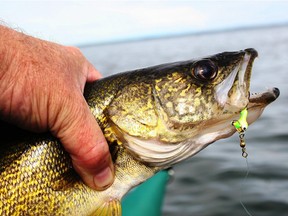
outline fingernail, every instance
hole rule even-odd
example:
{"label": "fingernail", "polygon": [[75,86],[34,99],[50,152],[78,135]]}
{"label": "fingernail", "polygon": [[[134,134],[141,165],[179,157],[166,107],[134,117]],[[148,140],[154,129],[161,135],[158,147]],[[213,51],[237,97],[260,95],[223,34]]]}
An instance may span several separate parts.
{"label": "fingernail", "polygon": [[94,184],[99,190],[103,190],[110,186],[113,183],[114,177],[113,173],[110,167],[104,168],[101,172],[94,176]]}

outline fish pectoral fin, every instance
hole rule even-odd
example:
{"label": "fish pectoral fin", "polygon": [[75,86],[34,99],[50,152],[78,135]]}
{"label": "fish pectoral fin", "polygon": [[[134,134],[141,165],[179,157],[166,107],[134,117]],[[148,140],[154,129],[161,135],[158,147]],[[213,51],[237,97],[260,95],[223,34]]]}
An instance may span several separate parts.
{"label": "fish pectoral fin", "polygon": [[100,204],[96,211],[90,216],[120,216],[122,215],[121,204],[119,200],[117,199],[112,199],[106,202],[103,202],[101,206]]}

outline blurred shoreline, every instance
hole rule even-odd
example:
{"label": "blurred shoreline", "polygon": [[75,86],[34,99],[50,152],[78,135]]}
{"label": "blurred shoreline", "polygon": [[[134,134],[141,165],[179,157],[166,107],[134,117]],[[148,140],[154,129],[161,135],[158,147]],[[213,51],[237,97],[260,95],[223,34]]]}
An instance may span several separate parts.
{"label": "blurred shoreline", "polygon": [[139,37],[135,37],[123,39],[116,39],[107,41],[91,43],[80,43],[75,45],[76,47],[83,48],[98,46],[102,46],[109,45],[125,43],[136,42],[154,40],[158,40],[174,38],[180,38],[184,37],[197,36],[213,34],[225,33],[250,30],[256,30],[276,28],[282,27],[286,27],[288,26],[288,22],[282,22],[284,23],[258,25],[246,26],[231,28],[212,30],[199,31],[195,32],[191,31],[178,33],[166,33],[154,35],[146,33],[148,34]]}

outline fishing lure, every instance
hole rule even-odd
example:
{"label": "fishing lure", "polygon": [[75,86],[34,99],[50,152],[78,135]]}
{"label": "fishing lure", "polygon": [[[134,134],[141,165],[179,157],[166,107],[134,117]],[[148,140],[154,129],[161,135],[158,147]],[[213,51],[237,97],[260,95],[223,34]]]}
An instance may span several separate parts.
{"label": "fishing lure", "polygon": [[240,112],[240,118],[238,120],[234,120],[233,119],[232,124],[235,128],[239,134],[240,144],[241,149],[242,147],[242,155],[245,159],[246,158],[248,157],[248,153],[246,151],[246,145],[244,137],[245,136],[245,132],[248,128],[248,124],[247,120],[248,112],[247,107]]}

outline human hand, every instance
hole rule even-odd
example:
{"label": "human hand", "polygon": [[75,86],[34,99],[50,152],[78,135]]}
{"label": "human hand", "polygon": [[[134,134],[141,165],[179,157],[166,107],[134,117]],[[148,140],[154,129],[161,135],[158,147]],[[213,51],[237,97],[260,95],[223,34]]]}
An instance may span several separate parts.
{"label": "human hand", "polygon": [[0,106],[0,118],[7,121],[15,124],[22,128],[37,132],[49,131],[60,140],[66,150],[71,156],[73,165],[75,169],[87,185],[94,189],[101,190],[112,184],[114,177],[114,170],[107,143],[83,96],[84,87],[86,82],[91,82],[100,78],[100,73],[89,63],[78,49],[73,47],[67,47],[28,36],[0,25]]}

